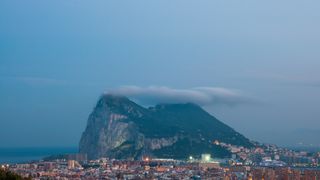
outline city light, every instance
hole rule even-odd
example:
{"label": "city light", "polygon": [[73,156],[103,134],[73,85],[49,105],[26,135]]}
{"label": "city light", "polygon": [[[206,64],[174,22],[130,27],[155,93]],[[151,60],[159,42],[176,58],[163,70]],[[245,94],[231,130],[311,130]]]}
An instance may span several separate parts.
{"label": "city light", "polygon": [[209,154],[202,154],[201,156],[201,160],[204,162],[209,162],[211,159],[211,155]]}
{"label": "city light", "polygon": [[210,160],[210,156],[205,156],[205,160],[208,161]]}

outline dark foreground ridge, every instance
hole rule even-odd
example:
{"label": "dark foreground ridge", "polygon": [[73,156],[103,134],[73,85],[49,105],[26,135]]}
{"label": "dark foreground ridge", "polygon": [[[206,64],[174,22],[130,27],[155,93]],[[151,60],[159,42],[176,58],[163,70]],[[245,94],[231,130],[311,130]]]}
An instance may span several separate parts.
{"label": "dark foreground ridge", "polygon": [[239,146],[252,147],[253,145],[248,139],[211,115],[205,111],[200,106],[191,103],[181,104],[161,104],[147,109],[133,102],[126,97],[107,94],[101,97],[93,111],[89,117],[86,129],[82,135],[79,146],[80,153],[86,153],[89,159],[95,159],[101,157],[107,157],[119,159],[136,159],[145,156],[153,156],[159,158],[167,158],[182,159],[191,155],[198,156],[204,153],[209,153],[217,157],[226,157],[230,156],[230,152],[226,149],[213,143],[215,140],[222,142]]}
{"label": "dark foreground ridge", "polygon": [[8,171],[10,170],[0,168],[0,180],[31,180],[31,178],[27,178],[23,177],[18,174],[17,174],[14,172]]}

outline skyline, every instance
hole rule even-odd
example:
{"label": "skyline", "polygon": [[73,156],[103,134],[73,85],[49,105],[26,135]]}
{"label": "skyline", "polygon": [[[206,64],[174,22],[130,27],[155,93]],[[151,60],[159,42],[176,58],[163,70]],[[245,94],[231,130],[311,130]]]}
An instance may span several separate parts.
{"label": "skyline", "polygon": [[[0,147],[37,146],[77,146],[85,127],[88,117],[100,95],[106,91],[118,91],[128,87],[134,87],[139,89],[138,93],[128,95],[144,99],[141,94],[149,94],[146,105],[155,105],[160,98],[173,99],[162,95],[163,89],[183,97],[190,94],[202,92],[193,90],[200,87],[215,88],[235,95],[230,99],[224,93],[218,103],[215,99],[211,105],[203,104],[204,108],[220,120],[246,136],[252,140],[280,145],[296,145],[300,141],[320,145],[317,139],[320,134],[320,113],[318,109],[320,102],[320,74],[318,70],[320,66],[318,47],[320,47],[320,30],[318,6],[320,2],[314,0],[302,1],[293,0],[260,2],[250,1],[203,1],[199,2],[187,1],[132,1],[128,2],[108,1],[87,2],[83,1],[59,1],[46,2],[39,0],[23,2],[5,0],[0,2],[0,120],[2,125],[0,136]],[[216,90],[211,97],[217,97]]]}

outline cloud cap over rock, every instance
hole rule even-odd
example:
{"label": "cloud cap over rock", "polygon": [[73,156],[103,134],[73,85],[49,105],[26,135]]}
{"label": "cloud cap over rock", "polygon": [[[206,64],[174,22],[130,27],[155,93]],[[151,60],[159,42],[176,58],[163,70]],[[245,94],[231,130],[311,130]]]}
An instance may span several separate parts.
{"label": "cloud cap over rock", "polygon": [[104,93],[126,96],[132,98],[142,103],[147,105],[161,103],[187,103],[189,102],[197,104],[201,106],[224,105],[233,106],[241,104],[254,103],[257,101],[253,98],[248,96],[243,95],[240,91],[219,87],[197,87],[186,89],[179,89],[171,88],[163,86],[151,86],[147,87],[131,86],[124,86],[117,88],[109,89]]}

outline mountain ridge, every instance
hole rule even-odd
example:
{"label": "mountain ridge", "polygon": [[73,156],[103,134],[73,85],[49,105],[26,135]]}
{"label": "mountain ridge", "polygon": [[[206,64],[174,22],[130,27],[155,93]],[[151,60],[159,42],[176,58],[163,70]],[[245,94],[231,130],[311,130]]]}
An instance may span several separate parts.
{"label": "mountain ridge", "polygon": [[103,94],[100,98],[92,113],[90,114],[87,126],[82,135],[79,145],[79,149],[80,153],[86,153],[90,159],[102,157],[107,157],[123,159],[137,159],[144,155],[148,155],[163,158],[185,158],[191,154],[211,153],[215,156],[220,157],[230,156],[230,152],[222,147],[214,145],[212,142],[216,140],[231,144],[247,147],[253,147],[251,141],[210,114],[194,103],[167,104],[163,103],[153,107],[145,108],[137,104],[126,97],[112,94]]}

